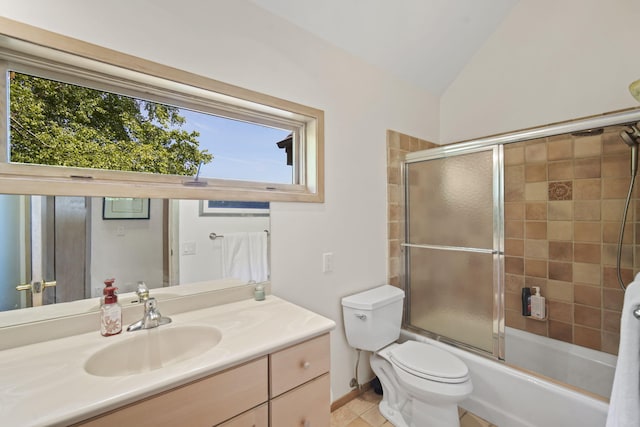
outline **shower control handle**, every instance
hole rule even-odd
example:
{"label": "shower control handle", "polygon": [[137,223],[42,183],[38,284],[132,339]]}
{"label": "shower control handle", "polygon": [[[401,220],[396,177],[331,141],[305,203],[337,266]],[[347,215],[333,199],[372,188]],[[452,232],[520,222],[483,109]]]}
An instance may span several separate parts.
{"label": "shower control handle", "polygon": [[358,313],[353,314],[359,319],[363,321],[365,321],[367,318],[366,314]]}

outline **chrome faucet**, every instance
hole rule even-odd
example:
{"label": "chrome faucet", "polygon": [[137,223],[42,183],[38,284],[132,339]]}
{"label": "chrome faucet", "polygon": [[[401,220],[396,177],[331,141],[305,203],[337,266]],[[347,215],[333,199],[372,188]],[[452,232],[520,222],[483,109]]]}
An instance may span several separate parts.
{"label": "chrome faucet", "polygon": [[126,331],[135,331],[145,329],[152,329],[172,322],[171,318],[167,317],[163,317],[157,307],[157,302],[155,298],[148,296],[148,290],[145,285],[141,293],[141,285],[139,284],[137,293],[140,299],[139,300],[144,303],[144,314],[142,319],[128,326]]}

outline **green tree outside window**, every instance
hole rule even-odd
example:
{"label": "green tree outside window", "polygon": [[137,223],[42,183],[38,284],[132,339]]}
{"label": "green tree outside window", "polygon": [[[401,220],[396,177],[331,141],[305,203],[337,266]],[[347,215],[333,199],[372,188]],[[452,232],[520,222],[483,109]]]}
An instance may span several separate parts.
{"label": "green tree outside window", "polygon": [[180,175],[195,175],[199,165],[209,163],[214,157],[205,150],[199,150],[198,131],[188,132],[181,128],[185,121],[178,108],[116,94],[12,72],[10,76],[10,117],[11,141],[10,154],[12,162]]}

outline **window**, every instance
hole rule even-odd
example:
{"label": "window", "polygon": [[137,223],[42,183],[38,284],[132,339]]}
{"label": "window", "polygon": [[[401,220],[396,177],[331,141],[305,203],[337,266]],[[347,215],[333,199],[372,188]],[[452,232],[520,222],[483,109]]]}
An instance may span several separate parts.
{"label": "window", "polygon": [[0,88],[3,92],[1,111],[7,112],[0,120],[3,150],[0,154],[0,192],[17,193],[39,192],[43,194],[196,198],[213,200],[302,201],[323,201],[322,169],[323,165],[322,111],[228,85],[206,78],[59,36],[42,38],[56,41],[55,45],[45,47],[29,42],[30,38],[40,39],[45,31],[17,26],[19,37],[0,34],[0,70],[6,78]]}
{"label": "window", "polygon": [[301,127],[284,122],[270,126],[250,122],[251,116],[244,121],[104,91],[25,74],[9,70],[9,163],[35,164],[182,175],[197,175],[198,179],[209,178],[234,179],[249,181],[291,184],[298,183],[298,177],[293,172],[293,139],[298,141]]}

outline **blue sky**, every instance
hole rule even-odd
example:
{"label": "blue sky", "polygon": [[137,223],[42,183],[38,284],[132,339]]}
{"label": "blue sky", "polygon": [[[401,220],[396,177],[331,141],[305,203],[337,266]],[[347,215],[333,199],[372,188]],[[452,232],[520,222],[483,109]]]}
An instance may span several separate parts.
{"label": "blue sky", "polygon": [[186,118],[186,122],[182,128],[188,131],[200,131],[200,149],[207,149],[214,157],[212,162],[201,167],[200,177],[234,179],[271,182],[276,183],[292,183],[292,167],[286,165],[286,151],[276,146],[276,142],[283,140],[291,131],[267,127],[219,117],[193,111],[181,109],[180,114]]}

